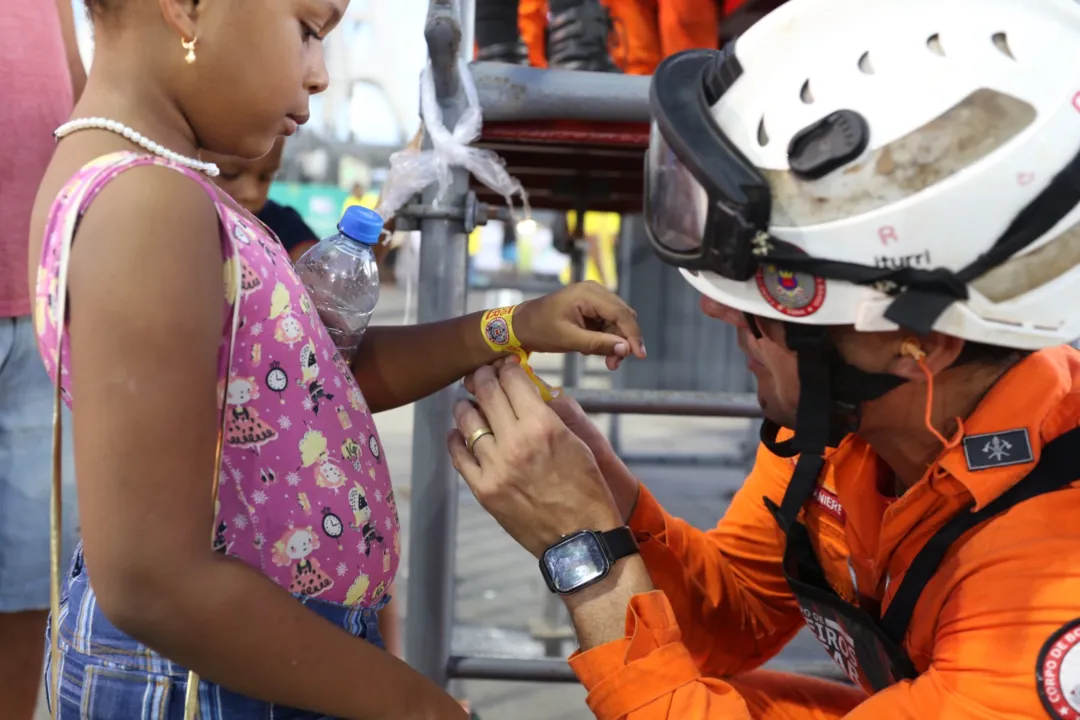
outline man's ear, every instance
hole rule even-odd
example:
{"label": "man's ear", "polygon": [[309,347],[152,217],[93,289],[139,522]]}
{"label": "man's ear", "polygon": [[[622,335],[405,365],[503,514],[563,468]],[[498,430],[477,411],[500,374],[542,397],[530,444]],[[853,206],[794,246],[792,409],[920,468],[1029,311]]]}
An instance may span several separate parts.
{"label": "man's ear", "polygon": [[896,353],[888,368],[890,373],[908,380],[925,380],[924,364],[931,375],[936,375],[952,365],[959,356],[964,346],[965,340],[956,337],[934,332],[927,336],[921,337],[908,336],[903,338],[897,346]]}

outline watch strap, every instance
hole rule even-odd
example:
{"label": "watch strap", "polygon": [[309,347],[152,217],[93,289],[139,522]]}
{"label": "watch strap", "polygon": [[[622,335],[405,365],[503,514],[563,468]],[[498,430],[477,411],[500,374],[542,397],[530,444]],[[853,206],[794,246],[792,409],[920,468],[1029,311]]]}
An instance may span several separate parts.
{"label": "watch strap", "polygon": [[598,533],[605,546],[612,563],[622,558],[638,553],[639,547],[633,531],[627,525],[604,532]]}

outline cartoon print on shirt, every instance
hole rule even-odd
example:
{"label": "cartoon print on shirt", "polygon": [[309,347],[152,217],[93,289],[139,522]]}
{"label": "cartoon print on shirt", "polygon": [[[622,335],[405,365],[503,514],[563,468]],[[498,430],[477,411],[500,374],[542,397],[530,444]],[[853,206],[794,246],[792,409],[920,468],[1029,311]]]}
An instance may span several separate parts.
{"label": "cartoon print on shirt", "polygon": [[351,607],[355,607],[361,605],[365,597],[370,586],[370,578],[361,572],[356,578],[350,587],[346,596],[345,605]]}
{"label": "cartoon print on shirt", "polygon": [[275,565],[282,567],[292,565],[292,580],[288,589],[292,593],[310,597],[316,597],[333,586],[333,580],[322,570],[318,561],[309,556],[321,546],[319,540],[312,527],[290,527],[274,545],[272,551],[272,559]]}
{"label": "cartoon print on shirt", "polygon": [[262,285],[262,281],[258,274],[252,269],[250,265],[241,258],[241,288],[242,296],[248,296],[256,290]]}
{"label": "cartoon print on shirt", "polygon": [[371,603],[374,604],[381,600],[386,591],[386,581],[381,581],[376,587],[372,594],[371,599]]}
{"label": "cartoon print on shirt", "polygon": [[323,399],[329,401],[333,400],[334,395],[325,392],[322,381],[318,379],[319,375],[319,367],[315,344],[310,337],[306,344],[301,347],[300,358],[302,377],[296,382],[308,391],[308,401],[310,402],[312,411],[317,415],[319,411],[320,403]]}
{"label": "cartoon print on shirt", "polygon": [[368,446],[372,455],[380,465],[381,463],[381,450],[376,436],[373,432],[368,439]]}
{"label": "cartoon print on shirt", "polygon": [[342,405],[338,405],[336,409],[336,413],[340,424],[343,430],[347,430],[351,429],[353,424],[346,408]]}
{"label": "cartoon print on shirt", "polygon": [[387,493],[385,502],[395,520],[398,518],[398,509],[396,503],[396,498],[392,489]]}
{"label": "cartoon print on shirt", "polygon": [[57,279],[55,274],[44,275],[46,271],[43,265],[39,267],[37,283],[37,296],[46,295],[46,302],[35,302],[35,330],[39,336],[44,332],[48,321],[55,317]]}
{"label": "cartoon print on shirt", "polygon": [[227,541],[225,534],[228,529],[226,522],[220,522],[216,529],[212,546],[212,551],[223,554],[227,554],[231,547],[232,543]]}
{"label": "cartoon print on shirt", "polygon": [[336,493],[346,482],[345,473],[337,466],[330,462],[327,441],[323,433],[315,430],[307,430],[299,444],[301,455],[302,464],[305,469],[316,465],[314,474],[316,483],[319,487],[330,489]]}
{"label": "cartoon print on shirt", "polygon": [[258,242],[269,262],[276,268],[277,264],[276,256],[273,247],[263,240],[262,235],[257,236]]}
{"label": "cartoon print on shirt", "polygon": [[278,320],[274,332],[274,337],[277,341],[287,345],[290,349],[304,337],[304,332],[300,321],[291,314],[291,299],[287,288],[281,281],[275,285],[271,298],[271,306],[268,320]]}
{"label": "cartoon print on shirt", "polygon": [[342,549],[340,539],[343,533],[343,524],[338,516],[328,507],[324,507],[322,511],[322,527],[324,534],[337,542],[338,550]]}
{"label": "cartoon print on shirt", "polygon": [[350,387],[347,394],[351,408],[355,411],[360,412],[366,412],[366,404],[359,388],[355,386]]}
{"label": "cartoon print on shirt", "polygon": [[277,437],[277,433],[271,426],[261,419],[256,408],[246,406],[251,402],[259,398],[259,388],[254,377],[234,377],[229,382],[226,394],[226,400],[230,406],[227,413],[225,432],[226,442],[231,446],[259,451],[259,448]]}
{"label": "cartoon print on shirt", "polygon": [[244,245],[250,245],[253,235],[251,231],[246,225],[246,224],[234,216],[233,233],[233,238]]}
{"label": "cartoon print on shirt", "polygon": [[225,301],[232,308],[236,300],[239,288],[237,282],[235,268],[240,259],[234,256],[227,258],[223,261],[223,274]]}
{"label": "cartoon print on shirt", "polygon": [[344,377],[352,377],[352,370],[341,354],[337,351],[335,351],[332,356],[332,361],[338,370]]}
{"label": "cartoon print on shirt", "polygon": [[367,412],[367,407],[363,395],[356,383],[354,375],[350,366],[343,358],[339,352],[334,352],[332,356],[332,360],[338,371],[344,379],[348,387],[347,394],[349,405],[355,412]]}
{"label": "cartoon print on shirt", "polygon": [[384,549],[383,554],[383,573],[389,573],[392,561],[391,553],[389,549]]}
{"label": "cartoon print on shirt", "polygon": [[307,292],[300,293],[299,304],[302,313],[314,320],[316,316],[313,313],[313,306]]}
{"label": "cartoon print on shirt", "polygon": [[362,466],[360,459],[362,455],[362,449],[360,445],[351,438],[346,438],[343,442],[341,448],[341,452],[343,460],[352,462],[353,470],[360,471]]}
{"label": "cartoon print on shirt", "polygon": [[277,360],[271,361],[270,368],[265,379],[265,383],[268,389],[278,394],[281,404],[285,403],[283,395],[288,386],[288,376]]}
{"label": "cartoon print on shirt", "polygon": [[374,542],[384,543],[384,538],[378,532],[376,525],[373,521],[372,514],[364,489],[358,483],[354,482],[354,486],[349,490],[348,499],[354,514],[354,521],[350,524],[350,528],[362,533],[365,555],[370,556],[372,546]]}
{"label": "cartoon print on shirt", "polygon": [[271,485],[276,483],[276,473],[271,469],[266,469],[260,468],[260,480],[265,485]]}

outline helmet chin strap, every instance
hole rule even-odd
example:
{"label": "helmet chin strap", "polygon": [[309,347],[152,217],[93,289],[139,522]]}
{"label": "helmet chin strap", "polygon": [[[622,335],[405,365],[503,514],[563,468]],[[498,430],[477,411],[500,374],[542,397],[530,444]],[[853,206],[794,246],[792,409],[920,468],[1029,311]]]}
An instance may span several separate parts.
{"label": "helmet chin strap", "polygon": [[[824,466],[824,452],[827,447],[837,447],[844,437],[858,429],[862,403],[876,399],[906,382],[903,378],[890,374],[865,372],[847,363],[829,339],[826,327],[789,324],[785,325],[787,347],[796,352],[800,390],[793,438],[780,442],[776,440],[781,426],[770,420],[765,420],[761,429],[761,442],[774,454],[781,457],[799,456],[791,481],[792,485],[814,485]],[[800,493],[787,493],[779,511],[786,530],[795,520],[801,508]]]}

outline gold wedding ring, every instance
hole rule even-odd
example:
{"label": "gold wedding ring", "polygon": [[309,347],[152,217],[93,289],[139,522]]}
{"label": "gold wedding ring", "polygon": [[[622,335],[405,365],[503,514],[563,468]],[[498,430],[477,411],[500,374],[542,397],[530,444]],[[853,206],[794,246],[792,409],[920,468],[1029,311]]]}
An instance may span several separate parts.
{"label": "gold wedding ring", "polygon": [[492,429],[484,427],[482,427],[471,434],[466,443],[469,452],[475,455],[474,448],[475,445],[478,440],[487,435],[493,435]]}

